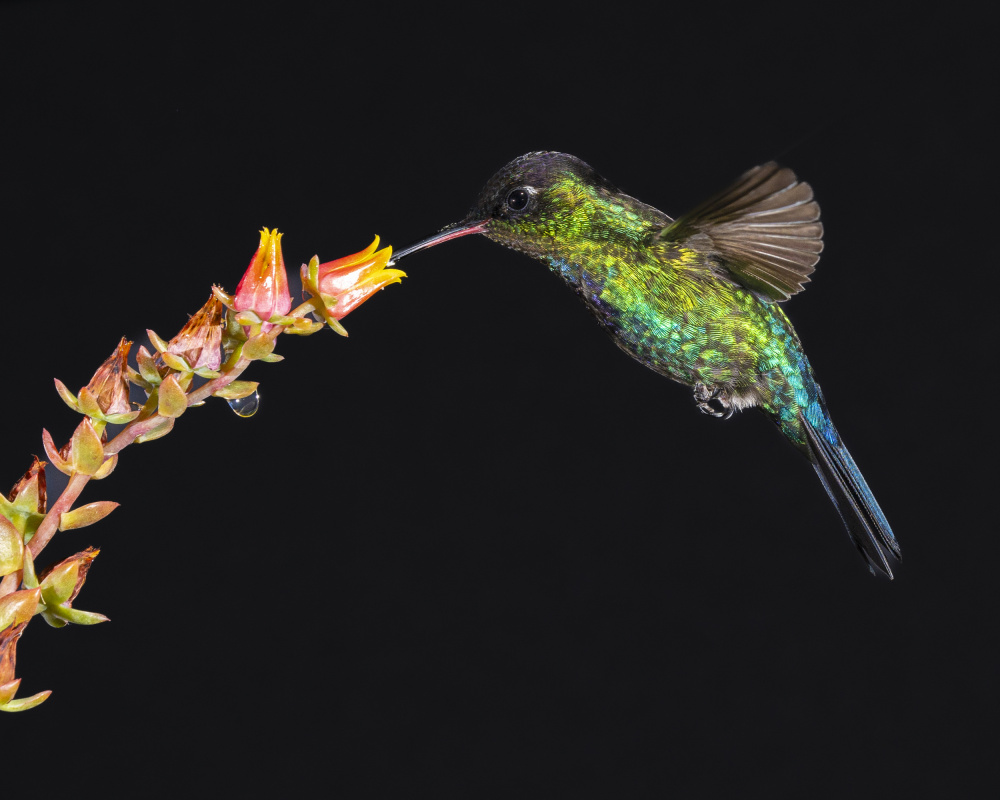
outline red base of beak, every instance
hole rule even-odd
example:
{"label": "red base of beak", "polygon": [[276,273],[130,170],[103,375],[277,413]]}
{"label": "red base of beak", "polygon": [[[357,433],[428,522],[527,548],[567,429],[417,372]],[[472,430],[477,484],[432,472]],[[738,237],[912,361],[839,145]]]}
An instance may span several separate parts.
{"label": "red base of beak", "polygon": [[464,236],[484,232],[490,220],[486,219],[467,223],[458,223],[443,230],[439,233],[393,254],[388,264],[394,264],[404,257],[444,242]]}

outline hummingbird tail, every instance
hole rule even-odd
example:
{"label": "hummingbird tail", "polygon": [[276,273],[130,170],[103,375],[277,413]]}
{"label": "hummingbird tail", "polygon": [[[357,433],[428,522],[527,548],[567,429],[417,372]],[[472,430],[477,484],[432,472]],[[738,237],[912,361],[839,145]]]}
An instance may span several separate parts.
{"label": "hummingbird tail", "polygon": [[894,578],[886,557],[886,550],[897,560],[901,559],[900,547],[883,513],[853,459],[828,418],[822,420],[822,430],[818,429],[801,413],[800,418],[806,437],[809,457],[827,492],[838,511],[852,540],[873,571],[880,570],[890,579]]}

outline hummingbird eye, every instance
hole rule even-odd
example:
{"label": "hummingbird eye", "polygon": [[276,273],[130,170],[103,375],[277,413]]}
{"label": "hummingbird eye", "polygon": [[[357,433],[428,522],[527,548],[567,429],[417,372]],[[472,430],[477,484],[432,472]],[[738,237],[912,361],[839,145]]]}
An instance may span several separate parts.
{"label": "hummingbird eye", "polygon": [[529,192],[524,188],[515,188],[506,196],[506,204],[509,209],[513,211],[522,211],[527,205],[530,198]]}

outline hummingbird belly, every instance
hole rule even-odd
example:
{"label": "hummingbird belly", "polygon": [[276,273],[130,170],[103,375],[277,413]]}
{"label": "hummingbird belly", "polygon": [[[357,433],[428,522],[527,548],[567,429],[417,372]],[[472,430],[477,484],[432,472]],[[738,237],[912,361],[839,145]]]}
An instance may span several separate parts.
{"label": "hummingbird belly", "polygon": [[723,392],[738,409],[759,405],[778,418],[791,417],[820,398],[810,368],[792,326],[778,305],[764,302],[746,289],[716,281],[669,281],[662,270],[648,271],[619,263],[597,272],[560,259],[552,259],[549,266],[575,290],[621,349],[652,370],[682,384],[693,387],[699,384]]}

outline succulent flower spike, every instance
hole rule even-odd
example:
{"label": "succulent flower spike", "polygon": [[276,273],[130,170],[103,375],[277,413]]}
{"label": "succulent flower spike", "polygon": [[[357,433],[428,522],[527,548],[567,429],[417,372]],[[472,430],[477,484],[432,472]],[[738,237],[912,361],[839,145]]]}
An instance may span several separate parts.
{"label": "succulent flower spike", "polygon": [[287,276],[280,244],[282,235],[276,229],[272,230],[265,228],[261,231],[259,246],[237,288],[233,301],[233,309],[237,312],[251,311],[263,321],[261,332],[266,333],[273,325],[267,322],[273,316],[283,316],[288,314],[292,302],[288,287]]}
{"label": "succulent flower spike", "polygon": [[320,263],[317,255],[300,268],[304,292],[321,301],[322,305],[317,311],[333,328],[346,336],[346,332],[339,323],[341,319],[368,299],[376,292],[390,284],[400,282],[405,275],[401,270],[385,268],[392,254],[391,246],[378,250],[379,239],[376,235],[372,244],[363,251],[330,262]]}
{"label": "succulent flower spike", "polygon": [[[47,500],[45,464],[37,458],[8,495],[0,494],[0,711],[22,711],[44,702],[50,691],[16,699],[20,681],[14,674],[16,646],[25,627],[37,613],[52,627],[97,624],[108,620],[101,614],[73,607],[97,551],[90,547],[36,574],[35,561],[57,532],[78,530],[106,519],[119,505],[107,499],[76,505],[84,487],[113,473],[124,447],[160,438],[173,430],[177,419],[213,396],[223,398],[239,417],[252,417],[260,402],[257,382],[239,378],[255,361],[274,362],[283,358],[273,351],[279,334],[309,335],[329,326],[346,336],[339,320],[384,287],[406,276],[399,269],[389,269],[391,248],[378,249],[378,236],[368,248],[354,255],[320,264],[318,256],[302,267],[305,300],[293,310],[278,230],[263,229],[254,255],[233,296],[213,285],[211,298],[169,341],[148,330],[151,348],[138,347],[134,367],[127,363],[132,343],[123,338],[112,355],[76,395],[56,379],[57,392],[73,410],[83,415],[69,441],[59,448],[47,429],[41,433],[48,464],[70,478]],[[140,409],[131,412],[130,383],[145,391],[147,399]],[[108,426],[124,426],[117,432]]]}

